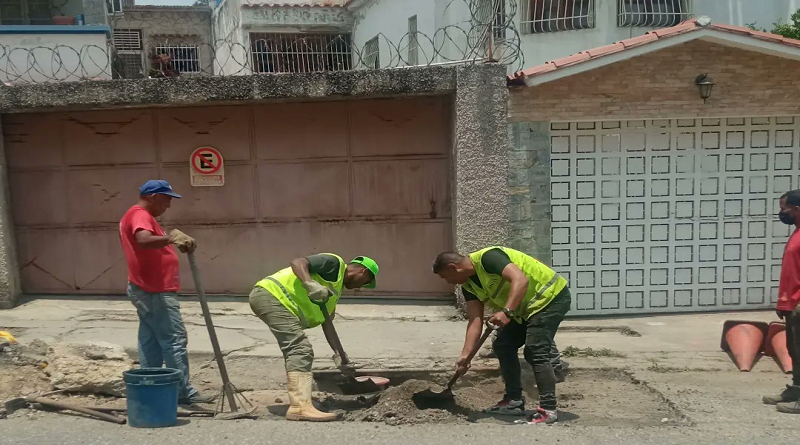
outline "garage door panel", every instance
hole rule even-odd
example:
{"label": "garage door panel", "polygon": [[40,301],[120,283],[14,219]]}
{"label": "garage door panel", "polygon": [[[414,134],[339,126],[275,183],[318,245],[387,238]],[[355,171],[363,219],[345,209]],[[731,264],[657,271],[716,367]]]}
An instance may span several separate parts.
{"label": "garage door panel", "polygon": [[[272,249],[265,249],[264,244],[260,239],[261,229],[255,225],[239,227],[187,227],[182,229],[197,239],[198,247],[195,256],[200,269],[205,290],[210,293],[247,295],[257,281],[266,276],[264,258],[271,253]],[[195,288],[186,255],[179,254],[181,265],[181,292],[194,292]]]}
{"label": "garage door panel", "polygon": [[162,169],[162,175],[183,198],[179,200],[174,200],[171,208],[163,217],[165,221],[193,222],[200,221],[214,222],[244,220],[252,220],[256,218],[256,209],[254,179],[254,168],[250,165],[225,165],[225,185],[221,187],[191,187],[188,167],[171,167]]}
{"label": "garage door panel", "polygon": [[[256,281],[287,266],[293,258],[323,252],[336,252],[348,260],[358,255],[372,255],[382,265],[378,290],[359,292],[364,296],[452,296],[452,288],[430,272],[430,263],[438,252],[452,249],[449,191],[449,100],[417,99],[409,101],[353,101],[252,105],[247,106],[81,112],[30,116],[9,116],[5,133],[11,194],[20,263],[23,292],[61,294],[125,294],[127,270],[118,237],[118,222],[126,210],[137,201],[137,188],[147,179],[166,178],[185,199],[177,200],[160,220],[165,228],[178,227],[198,240],[197,257],[208,293],[247,295]],[[191,187],[187,156],[200,145],[214,145],[225,158],[226,181],[223,187]],[[193,280],[184,254],[180,254],[182,292],[194,292]]]}
{"label": "garage door panel", "polygon": [[70,165],[137,164],[156,162],[156,154],[152,112],[136,110],[134,111],[112,111],[71,113],[64,115],[62,123],[66,162]]}
{"label": "garage door panel", "polygon": [[256,148],[258,158],[267,160],[284,159],[300,159],[348,156],[348,123],[347,102],[321,102],[298,104],[292,103],[257,106],[254,111]]}
{"label": "garage door panel", "polygon": [[331,163],[271,164],[258,166],[259,206],[262,218],[271,219],[278,218],[331,217],[349,215],[350,207],[349,165],[343,162]]}
{"label": "garage door panel", "polygon": [[448,152],[449,142],[449,132],[441,130],[450,126],[450,117],[445,98],[427,98],[423,99],[390,99],[353,102],[351,106],[351,151],[353,156],[374,156],[424,154],[444,154]]}
{"label": "garage door panel", "polygon": [[157,178],[158,174],[157,169],[152,167],[134,168],[96,169],[73,170],[66,173],[67,177],[69,204],[81,210],[70,212],[68,217],[71,223],[76,224],[101,223],[117,223],[122,216],[138,199],[138,187],[149,179]]}
{"label": "garage door panel", "polygon": [[249,160],[251,156],[250,122],[251,118],[251,107],[193,107],[189,108],[165,109],[157,111],[158,119],[158,142],[160,147],[169,147],[169,150],[161,150],[161,161],[166,162],[187,162],[193,150],[200,146],[225,147],[224,154],[225,161]]}
{"label": "garage door panel", "polygon": [[61,122],[57,114],[13,114],[4,116],[2,125],[4,136],[6,155],[10,168],[27,168],[56,167],[61,165],[63,161],[61,140],[59,136]]}
{"label": "garage door panel", "polygon": [[[447,161],[443,159],[424,159],[420,160],[364,161],[353,163],[353,206],[356,215],[416,215],[421,217],[440,218],[450,216],[447,168]],[[379,194],[374,193],[379,190]]]}
{"label": "garage door panel", "polygon": [[[735,118],[727,119],[687,119],[648,121],[555,123],[551,125],[551,214],[554,267],[570,279],[576,295],[573,308],[576,314],[609,314],[766,308],[773,306],[780,268],[780,259],[790,228],[775,221],[778,197],[792,187],[793,177],[778,174],[793,155],[783,145],[796,142],[799,129],[795,119],[767,118]],[[676,141],[673,149],[664,142]]]}
{"label": "garage door panel", "polygon": [[75,249],[73,257],[75,264],[75,278],[76,290],[87,293],[112,293],[125,286],[127,282],[127,267],[124,256],[120,246],[119,231],[115,228],[101,230],[82,230],[78,229],[74,231],[74,243]]}
{"label": "garage door panel", "polygon": [[74,268],[76,263],[74,257],[75,247],[73,230],[53,229],[26,229],[17,231],[18,253],[22,286],[24,291],[28,293],[71,293],[75,292]]}
{"label": "garage door panel", "polygon": [[[66,188],[65,175],[62,171],[11,171],[9,177],[10,187],[12,195],[12,205],[15,224],[19,226],[32,225],[42,225],[63,224],[67,223],[67,204],[64,192]],[[46,199],[50,197],[59,197],[56,199]]]}

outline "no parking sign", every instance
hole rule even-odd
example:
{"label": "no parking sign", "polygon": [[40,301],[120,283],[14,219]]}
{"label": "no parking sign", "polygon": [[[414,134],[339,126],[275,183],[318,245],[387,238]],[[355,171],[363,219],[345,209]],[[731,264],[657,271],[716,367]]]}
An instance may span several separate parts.
{"label": "no parking sign", "polygon": [[222,156],[219,151],[211,147],[199,147],[193,151],[190,157],[190,177],[192,186],[224,186],[224,161]]}

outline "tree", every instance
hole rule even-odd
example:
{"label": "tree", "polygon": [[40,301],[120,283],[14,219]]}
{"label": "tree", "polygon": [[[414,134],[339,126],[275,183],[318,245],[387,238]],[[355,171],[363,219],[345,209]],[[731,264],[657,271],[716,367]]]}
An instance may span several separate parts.
{"label": "tree", "polygon": [[747,24],[748,27],[753,30],[765,32],[769,32],[780,35],[787,38],[796,39],[800,40],[800,9],[791,16],[790,23],[774,23],[772,31],[768,31],[763,28],[759,28],[755,22]]}

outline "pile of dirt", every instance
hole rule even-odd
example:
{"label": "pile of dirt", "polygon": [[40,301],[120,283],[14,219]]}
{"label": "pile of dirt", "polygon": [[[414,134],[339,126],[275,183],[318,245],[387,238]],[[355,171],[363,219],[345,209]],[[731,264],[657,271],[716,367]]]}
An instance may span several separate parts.
{"label": "pile of dirt", "polygon": [[381,422],[391,425],[397,425],[431,423],[464,423],[473,422],[482,416],[481,410],[493,402],[498,389],[496,385],[464,387],[457,388],[453,400],[427,401],[413,396],[426,390],[437,392],[443,391],[443,387],[428,381],[412,379],[390,388],[371,399],[361,398],[349,399],[339,396],[331,395],[323,403],[323,408],[339,413],[345,421]]}

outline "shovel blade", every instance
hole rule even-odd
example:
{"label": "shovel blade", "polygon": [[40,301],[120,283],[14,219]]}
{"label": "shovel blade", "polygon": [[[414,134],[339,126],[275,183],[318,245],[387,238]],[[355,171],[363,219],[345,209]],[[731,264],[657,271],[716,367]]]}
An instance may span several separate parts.
{"label": "shovel blade", "polygon": [[432,401],[445,401],[454,399],[454,395],[451,389],[446,389],[440,392],[435,392],[429,389],[417,393],[413,395],[413,400]]}
{"label": "shovel blade", "polygon": [[[389,380],[381,377],[363,377],[350,378],[338,385],[344,395],[353,395],[373,393],[381,391],[389,384]],[[379,383],[375,383],[377,379]]]}

